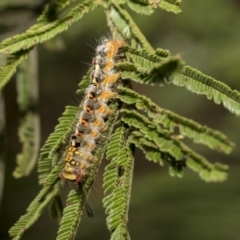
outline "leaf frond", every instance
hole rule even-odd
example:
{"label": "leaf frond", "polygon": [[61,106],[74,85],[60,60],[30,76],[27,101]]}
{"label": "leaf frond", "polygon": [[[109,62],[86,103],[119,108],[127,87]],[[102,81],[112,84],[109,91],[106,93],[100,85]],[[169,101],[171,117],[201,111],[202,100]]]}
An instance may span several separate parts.
{"label": "leaf frond", "polygon": [[53,2],[52,2],[47,5],[46,6],[42,14],[38,17],[37,22],[37,23],[30,28],[32,30],[37,29],[40,27],[44,26],[44,25],[49,23],[52,22],[57,19],[60,13],[70,4],[75,0],[58,0]]}
{"label": "leaf frond", "polygon": [[1,67],[0,72],[0,91],[5,85],[11,78],[15,73],[17,69],[18,66],[27,58],[29,51],[29,50],[25,51],[21,51],[13,55],[10,55],[7,59],[5,64]]}
{"label": "leaf frond", "polygon": [[181,2],[181,0],[162,0],[162,2],[161,0],[159,4],[158,2],[158,6],[163,9],[167,11],[172,12],[176,14],[181,12],[180,6]]}
{"label": "leaf frond", "polygon": [[121,120],[129,126],[139,130],[143,135],[146,138],[155,143],[162,152],[166,152],[173,156],[175,159],[179,159],[179,160],[183,158],[184,154],[181,149],[180,142],[177,140],[171,137],[171,133],[165,130],[161,129],[157,126],[152,123],[148,118],[138,113],[137,111],[133,110],[122,109],[121,112],[124,114]]}
{"label": "leaf frond", "polygon": [[[186,86],[187,89],[195,93],[207,95],[207,97],[214,100],[218,104],[222,102],[224,107],[228,109],[229,111],[238,115],[240,114],[240,107],[239,102],[240,96],[239,92],[235,90],[233,91],[227,86],[223,83],[219,82],[214,79],[203,74],[199,71],[188,66],[185,66],[182,71],[182,73],[177,74],[174,78],[169,80],[174,84],[180,86]],[[145,38],[140,31],[126,11],[116,5],[111,5],[110,10],[110,20],[119,33],[125,38],[131,42],[130,46],[139,49],[144,49],[150,52],[154,52],[151,46],[148,45]],[[125,77],[137,81],[142,78],[139,73],[133,72],[125,72]],[[169,0],[167,4],[166,1],[161,1],[162,7],[166,2],[166,6],[169,4],[176,3],[177,5],[181,2]],[[158,55],[159,52],[162,57],[162,51],[157,51],[155,53]]]}
{"label": "leaf frond", "polygon": [[[167,81],[171,81],[171,77],[174,73],[179,71],[183,67],[183,62],[179,56],[169,56],[169,52],[164,50],[158,50],[158,55],[149,51],[143,50],[139,50],[132,47],[128,47],[126,54],[128,61],[123,62],[118,64],[116,64],[116,68],[124,72],[122,74],[122,79],[130,79],[137,82],[152,85],[165,83]],[[159,57],[160,53],[161,54],[166,57]]]}
{"label": "leaf frond", "polygon": [[217,104],[223,103],[221,104],[232,113],[237,114],[235,115],[240,115],[240,94],[237,90],[233,90],[229,87],[223,83],[212,78],[189,66],[185,66],[180,74],[176,74],[172,82],[174,84],[178,86],[185,86],[187,90],[202,95],[206,95],[208,99],[212,99]]}
{"label": "leaf frond", "polygon": [[155,55],[156,55],[162,58],[168,57],[170,54],[169,50],[158,48],[155,50]]}
{"label": "leaf frond", "polygon": [[126,224],[122,223],[123,224],[119,224],[118,226],[112,234],[110,240],[129,240],[131,239],[127,228]]}
{"label": "leaf frond", "polygon": [[119,127],[111,137],[112,140],[108,146],[107,153],[107,159],[112,161],[106,166],[105,171],[103,178],[103,184],[104,194],[105,196],[103,200],[104,208],[106,209],[105,213],[109,213],[109,207],[111,203],[111,201],[112,191],[117,187],[118,173],[119,170],[117,164],[117,159],[120,153],[120,150],[123,144],[125,130],[123,127]]}
{"label": "leaf frond", "polygon": [[148,0],[130,0],[128,1],[127,2],[127,3],[130,9],[131,9],[137,13],[145,15],[151,15],[154,11],[154,7],[151,5],[150,5]]}
{"label": "leaf frond", "polygon": [[147,72],[147,69],[152,67],[155,63],[158,63],[165,59],[165,58],[170,56],[170,54],[168,50],[158,49],[153,53],[144,49],[142,49],[140,50],[132,47],[128,47],[126,50],[126,56],[128,60],[133,62],[134,64],[140,68],[144,68]]}
{"label": "leaf frond", "polygon": [[121,147],[123,144],[125,132],[125,129],[122,127],[118,127],[112,135],[111,135],[109,144],[108,145],[106,156],[106,159],[109,160],[113,159],[114,157],[118,155],[118,152]]}
{"label": "leaf frond", "polygon": [[130,111],[125,109],[120,110],[124,115],[121,120],[125,123],[131,127],[136,129],[142,133],[143,137],[154,143],[158,147],[159,151],[170,154],[176,161],[183,161],[185,160],[188,167],[197,172],[198,172],[201,178],[206,181],[224,181],[227,176],[226,171],[228,168],[227,166],[219,163],[212,164],[205,159],[204,157],[199,155],[189,148],[184,144],[177,139],[168,134],[164,129],[164,131],[160,129],[151,122],[145,117],[138,113],[134,110]]}
{"label": "leaf frond", "polygon": [[[226,171],[228,170],[228,166],[217,162],[213,164],[209,163],[205,158],[196,153],[191,153],[193,154],[189,154],[186,159],[186,163],[187,167],[200,174],[199,175],[200,177],[207,182],[219,182],[224,181],[227,179],[227,175]],[[189,152],[189,148],[185,146],[185,150]]]}
{"label": "leaf frond", "polygon": [[130,198],[132,180],[133,162],[133,158],[129,144],[126,145],[126,127],[121,126],[111,135],[110,140],[107,151],[107,159],[111,161],[105,168],[103,188],[105,197],[104,196],[103,203],[107,216],[107,225],[109,230],[112,234],[110,239],[130,239],[126,225],[128,218],[128,209]]}
{"label": "leaf frond", "polygon": [[97,5],[94,1],[86,0],[85,2],[77,5],[76,7],[72,8],[70,12],[64,16],[50,23],[42,25],[42,23],[35,28],[34,26],[28,30],[24,33],[17,35],[14,37],[4,40],[0,45],[0,53],[4,53],[9,54],[16,52],[22,49],[28,49],[36,44],[41,43],[50,39],[54,37],[58,34],[68,29],[68,27],[78,20],[83,17],[84,14],[89,12],[95,9]]}
{"label": "leaf frond", "polygon": [[22,144],[22,152],[17,155],[17,165],[12,175],[16,178],[20,178],[24,176],[28,176],[34,167],[37,159],[39,147],[39,140],[40,142],[39,135],[39,127],[40,123],[39,120],[39,116],[33,113],[29,113],[24,116],[24,118],[21,122],[19,129],[19,135],[20,141]]}
{"label": "leaf frond", "polygon": [[112,158],[110,163],[106,166],[104,177],[104,185],[103,185],[105,196],[103,200],[103,203],[106,210],[104,211],[108,214],[107,221],[107,225],[109,230],[112,234],[111,239],[129,239],[128,231],[126,225],[128,218],[128,210],[130,198],[132,181],[133,169],[133,159],[132,152],[129,145],[124,140],[126,136],[124,136],[125,128],[122,127],[117,129],[116,133],[114,134],[115,140],[112,145],[118,148],[117,155]]}
{"label": "leaf frond", "polygon": [[40,143],[40,125],[39,116],[36,110],[37,109],[38,95],[38,88],[37,67],[37,55],[36,48],[30,52],[28,59],[22,63],[17,74],[16,80],[17,90],[18,97],[17,100],[21,114],[20,124],[18,132],[19,132],[19,138],[22,145],[22,152],[17,155],[17,166],[13,174],[14,178],[19,178],[24,176],[28,176],[34,167],[37,161],[39,151]]}
{"label": "leaf frond", "polygon": [[120,153],[120,149],[122,148],[124,140],[125,132],[126,131],[124,127],[120,127],[111,135],[110,139],[112,139],[108,145],[106,156],[107,160],[110,160],[110,163],[106,166],[104,175],[103,179],[103,183],[104,195],[106,195],[103,200],[103,203],[106,210],[106,213],[108,213],[108,208],[110,204],[109,199],[112,194],[112,191],[117,187],[118,173],[118,163],[117,161]]}
{"label": "leaf frond", "polygon": [[71,191],[68,196],[67,200],[66,205],[63,212],[63,216],[60,223],[60,227],[57,234],[58,234],[56,239],[59,240],[64,240],[68,239],[69,240],[73,240],[75,237],[82,213],[81,211],[83,203],[79,194],[79,190],[71,190]]}
{"label": "leaf frond", "polygon": [[159,85],[163,84],[171,79],[171,76],[181,68],[182,64],[182,63],[179,57],[171,57],[164,59],[162,62],[154,64],[152,67],[147,70],[142,68],[143,69],[136,69],[138,70],[134,72],[124,71],[122,74],[122,79],[130,79],[137,82],[144,84],[153,85]]}
{"label": "leaf frond", "polygon": [[191,138],[196,143],[200,143],[205,145],[212,149],[220,151],[228,154],[233,150],[234,145],[225,135],[220,132],[207,127],[200,124],[190,119],[180,116],[177,114],[165,109],[160,107],[148,98],[128,88],[122,86],[118,86],[119,93],[118,98],[123,102],[129,104],[133,104],[137,109],[147,113],[154,123],[158,124],[162,124],[164,127],[174,131],[174,128],[178,128],[181,135],[185,137]]}
{"label": "leaf frond", "polygon": [[170,154],[162,152],[159,149],[154,143],[142,137],[142,135],[140,132],[134,131],[129,138],[129,142],[133,143],[135,146],[142,150],[145,155],[146,159],[155,163],[159,163],[162,167],[166,163],[170,164],[169,165],[169,172],[171,176],[174,176],[183,177],[183,169],[186,165],[185,160],[177,160],[173,158]]}

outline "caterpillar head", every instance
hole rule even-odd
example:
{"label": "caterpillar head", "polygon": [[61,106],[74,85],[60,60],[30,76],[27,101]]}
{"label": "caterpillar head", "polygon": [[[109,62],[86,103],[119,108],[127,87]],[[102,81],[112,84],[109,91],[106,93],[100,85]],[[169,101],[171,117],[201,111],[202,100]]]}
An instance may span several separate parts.
{"label": "caterpillar head", "polygon": [[78,172],[77,174],[77,170],[76,167],[72,166],[70,163],[66,163],[64,169],[59,173],[59,177],[63,179],[66,179],[72,181],[80,182],[82,181],[82,177]]}

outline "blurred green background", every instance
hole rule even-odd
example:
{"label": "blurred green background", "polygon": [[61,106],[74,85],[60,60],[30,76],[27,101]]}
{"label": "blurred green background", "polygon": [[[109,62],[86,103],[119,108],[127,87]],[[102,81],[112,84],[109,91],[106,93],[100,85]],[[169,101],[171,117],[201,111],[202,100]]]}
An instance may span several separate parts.
{"label": "blurred green background", "polygon": [[[135,90],[150,97],[162,107],[169,109],[227,134],[232,141],[236,143],[236,147],[233,153],[227,156],[214,152],[202,146],[189,145],[213,162],[218,161],[230,165],[229,178],[225,183],[205,183],[194,173],[186,169],[184,179],[173,178],[169,176],[167,166],[163,168],[146,161],[140,152],[136,151],[135,172],[129,218],[129,228],[132,239],[153,240],[161,239],[168,240],[184,240],[188,239],[203,240],[235,240],[240,239],[240,181],[239,177],[240,167],[239,161],[240,149],[239,119],[230,113],[220,105],[216,105],[203,96],[199,96],[189,92],[183,88],[167,85],[157,88],[134,84]],[[132,16],[146,37],[153,46],[168,49],[174,54],[180,54],[187,64],[227,84],[232,88],[240,90],[240,1],[234,0],[225,1],[221,0],[183,0],[181,14],[175,15],[158,9],[150,16],[140,16],[130,11]],[[107,33],[106,20],[102,11],[99,9],[85,16],[82,20],[75,24],[65,33],[61,35],[64,42],[65,48],[58,52],[50,51],[42,46],[39,47],[39,75],[41,130],[42,137],[41,146],[53,130],[66,105],[77,105],[81,99],[75,93],[78,83],[87,70],[93,57],[97,39]],[[16,180],[11,176],[15,165],[15,157],[21,148],[17,136],[17,129],[19,121],[16,100],[15,80],[12,80],[5,88],[7,132],[6,136],[7,146],[5,187],[0,216],[0,239],[4,240],[9,238],[7,231],[16,222],[40,189],[37,183],[37,175],[36,170],[27,178]],[[80,226],[77,239],[109,239],[109,234],[106,227],[104,210],[101,203],[103,195],[101,186],[103,170],[107,163],[104,161],[93,188],[89,202],[95,213],[95,217],[91,220],[85,216]],[[23,239],[29,240],[36,239],[55,239],[58,226],[57,220],[51,220],[46,210],[40,220],[23,235]],[[14,20],[11,16],[12,12],[5,9],[0,15],[0,34],[2,38],[8,29],[3,27],[6,22],[20,25],[26,28],[33,16],[25,14],[24,10],[17,9]],[[69,190],[67,186],[63,191],[65,195]],[[14,2],[35,2],[25,0]]]}

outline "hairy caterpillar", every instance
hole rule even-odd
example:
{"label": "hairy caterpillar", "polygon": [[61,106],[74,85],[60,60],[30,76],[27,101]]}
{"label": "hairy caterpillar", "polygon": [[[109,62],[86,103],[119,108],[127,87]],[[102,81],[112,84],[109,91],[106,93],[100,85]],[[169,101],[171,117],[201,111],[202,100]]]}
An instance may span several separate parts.
{"label": "hairy caterpillar", "polygon": [[65,164],[64,168],[59,175],[60,177],[68,180],[75,181],[80,184],[83,180],[85,176],[89,174],[89,170],[96,164],[97,160],[92,154],[96,145],[96,141],[100,136],[105,126],[105,118],[110,112],[108,105],[109,101],[117,95],[116,91],[114,91],[114,86],[120,78],[121,74],[115,71],[114,67],[115,65],[115,59],[119,49],[126,44],[123,40],[105,39],[96,49],[96,55],[92,62],[94,69],[90,75],[90,84],[86,90],[82,110],[79,115],[78,121],[74,128],[66,154],[65,159],[64,158]]}

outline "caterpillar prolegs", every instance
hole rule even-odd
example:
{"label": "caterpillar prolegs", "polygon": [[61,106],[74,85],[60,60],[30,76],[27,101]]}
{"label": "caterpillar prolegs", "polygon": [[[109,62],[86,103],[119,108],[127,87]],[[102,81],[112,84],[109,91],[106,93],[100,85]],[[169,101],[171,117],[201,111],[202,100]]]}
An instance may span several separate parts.
{"label": "caterpillar prolegs", "polygon": [[98,160],[92,155],[96,145],[96,141],[100,136],[105,127],[105,119],[110,112],[108,105],[109,101],[116,96],[115,86],[120,78],[121,74],[114,69],[115,67],[116,58],[119,49],[127,43],[122,40],[105,39],[96,49],[96,54],[92,62],[94,70],[90,73],[90,83],[86,90],[82,109],[79,115],[78,121],[74,128],[66,154],[65,160],[65,166],[59,175],[62,178],[80,183],[83,181],[84,177],[88,175],[91,168]]}

